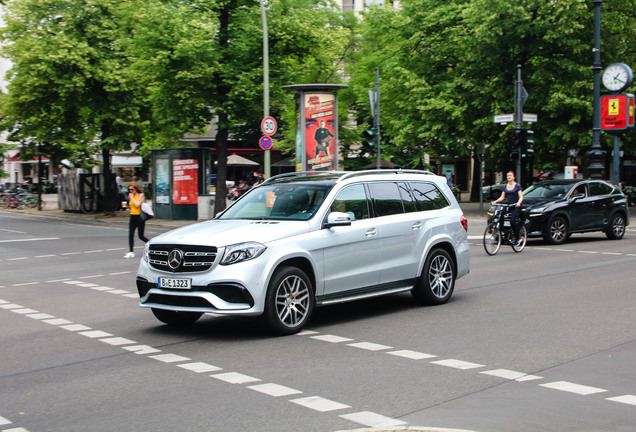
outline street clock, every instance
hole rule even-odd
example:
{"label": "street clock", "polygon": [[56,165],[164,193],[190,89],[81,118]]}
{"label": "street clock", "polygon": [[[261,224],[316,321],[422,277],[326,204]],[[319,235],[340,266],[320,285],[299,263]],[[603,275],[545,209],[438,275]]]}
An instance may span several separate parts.
{"label": "street clock", "polygon": [[620,92],[631,86],[633,79],[633,73],[631,68],[627,65],[623,63],[615,63],[610,65],[603,71],[602,80],[604,87],[610,91],[615,92]]}

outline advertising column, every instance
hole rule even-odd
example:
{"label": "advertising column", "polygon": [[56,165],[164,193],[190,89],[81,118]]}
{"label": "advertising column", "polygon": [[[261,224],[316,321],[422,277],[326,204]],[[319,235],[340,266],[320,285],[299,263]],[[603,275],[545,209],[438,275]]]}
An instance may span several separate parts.
{"label": "advertising column", "polygon": [[198,169],[199,167],[197,159],[173,159],[173,202],[175,205],[192,204],[198,204]]}
{"label": "advertising column", "polygon": [[305,84],[284,86],[283,88],[295,90],[297,94],[296,155],[296,171],[331,171],[338,170],[339,155],[338,150],[338,125],[337,90],[347,88],[347,85],[335,84]]}

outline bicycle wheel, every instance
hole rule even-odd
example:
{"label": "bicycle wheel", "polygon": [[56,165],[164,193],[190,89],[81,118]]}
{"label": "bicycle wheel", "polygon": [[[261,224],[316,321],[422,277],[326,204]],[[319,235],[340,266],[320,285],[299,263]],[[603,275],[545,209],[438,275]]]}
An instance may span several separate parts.
{"label": "bicycle wheel", "polygon": [[521,252],[525,247],[527,239],[527,233],[525,227],[526,226],[522,226],[519,231],[520,241],[516,243],[512,244],[512,247],[515,252]]}
{"label": "bicycle wheel", "polygon": [[483,242],[484,248],[488,255],[493,255],[497,254],[501,246],[502,240],[501,233],[494,223],[490,223],[487,227],[484,233]]}
{"label": "bicycle wheel", "polygon": [[82,211],[86,214],[92,214],[96,212],[97,210],[97,201],[93,198],[87,197],[82,201],[81,206]]}

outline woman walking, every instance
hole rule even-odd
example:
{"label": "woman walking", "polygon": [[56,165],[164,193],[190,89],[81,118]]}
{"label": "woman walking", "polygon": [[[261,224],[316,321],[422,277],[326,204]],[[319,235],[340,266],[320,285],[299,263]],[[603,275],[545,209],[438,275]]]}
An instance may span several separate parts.
{"label": "woman walking", "polygon": [[129,232],[129,252],[124,255],[124,258],[134,258],[135,256],[133,249],[134,247],[134,235],[135,229],[137,229],[139,238],[141,240],[145,243],[149,240],[144,236],[145,222],[141,218],[141,207],[145,200],[143,192],[137,182],[131,182],[128,186],[128,202],[126,207],[130,209]]}

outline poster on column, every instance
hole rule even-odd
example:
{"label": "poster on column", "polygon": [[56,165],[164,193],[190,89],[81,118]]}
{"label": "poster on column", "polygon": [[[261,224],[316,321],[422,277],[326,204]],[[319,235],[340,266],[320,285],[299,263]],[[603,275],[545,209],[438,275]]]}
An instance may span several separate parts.
{"label": "poster on column", "polygon": [[312,171],[337,170],[337,158],[335,122],[335,94],[307,93],[305,97],[304,105],[305,109],[305,159],[307,163],[307,169]]}
{"label": "poster on column", "polygon": [[198,161],[195,159],[173,159],[173,204],[198,204]]}

